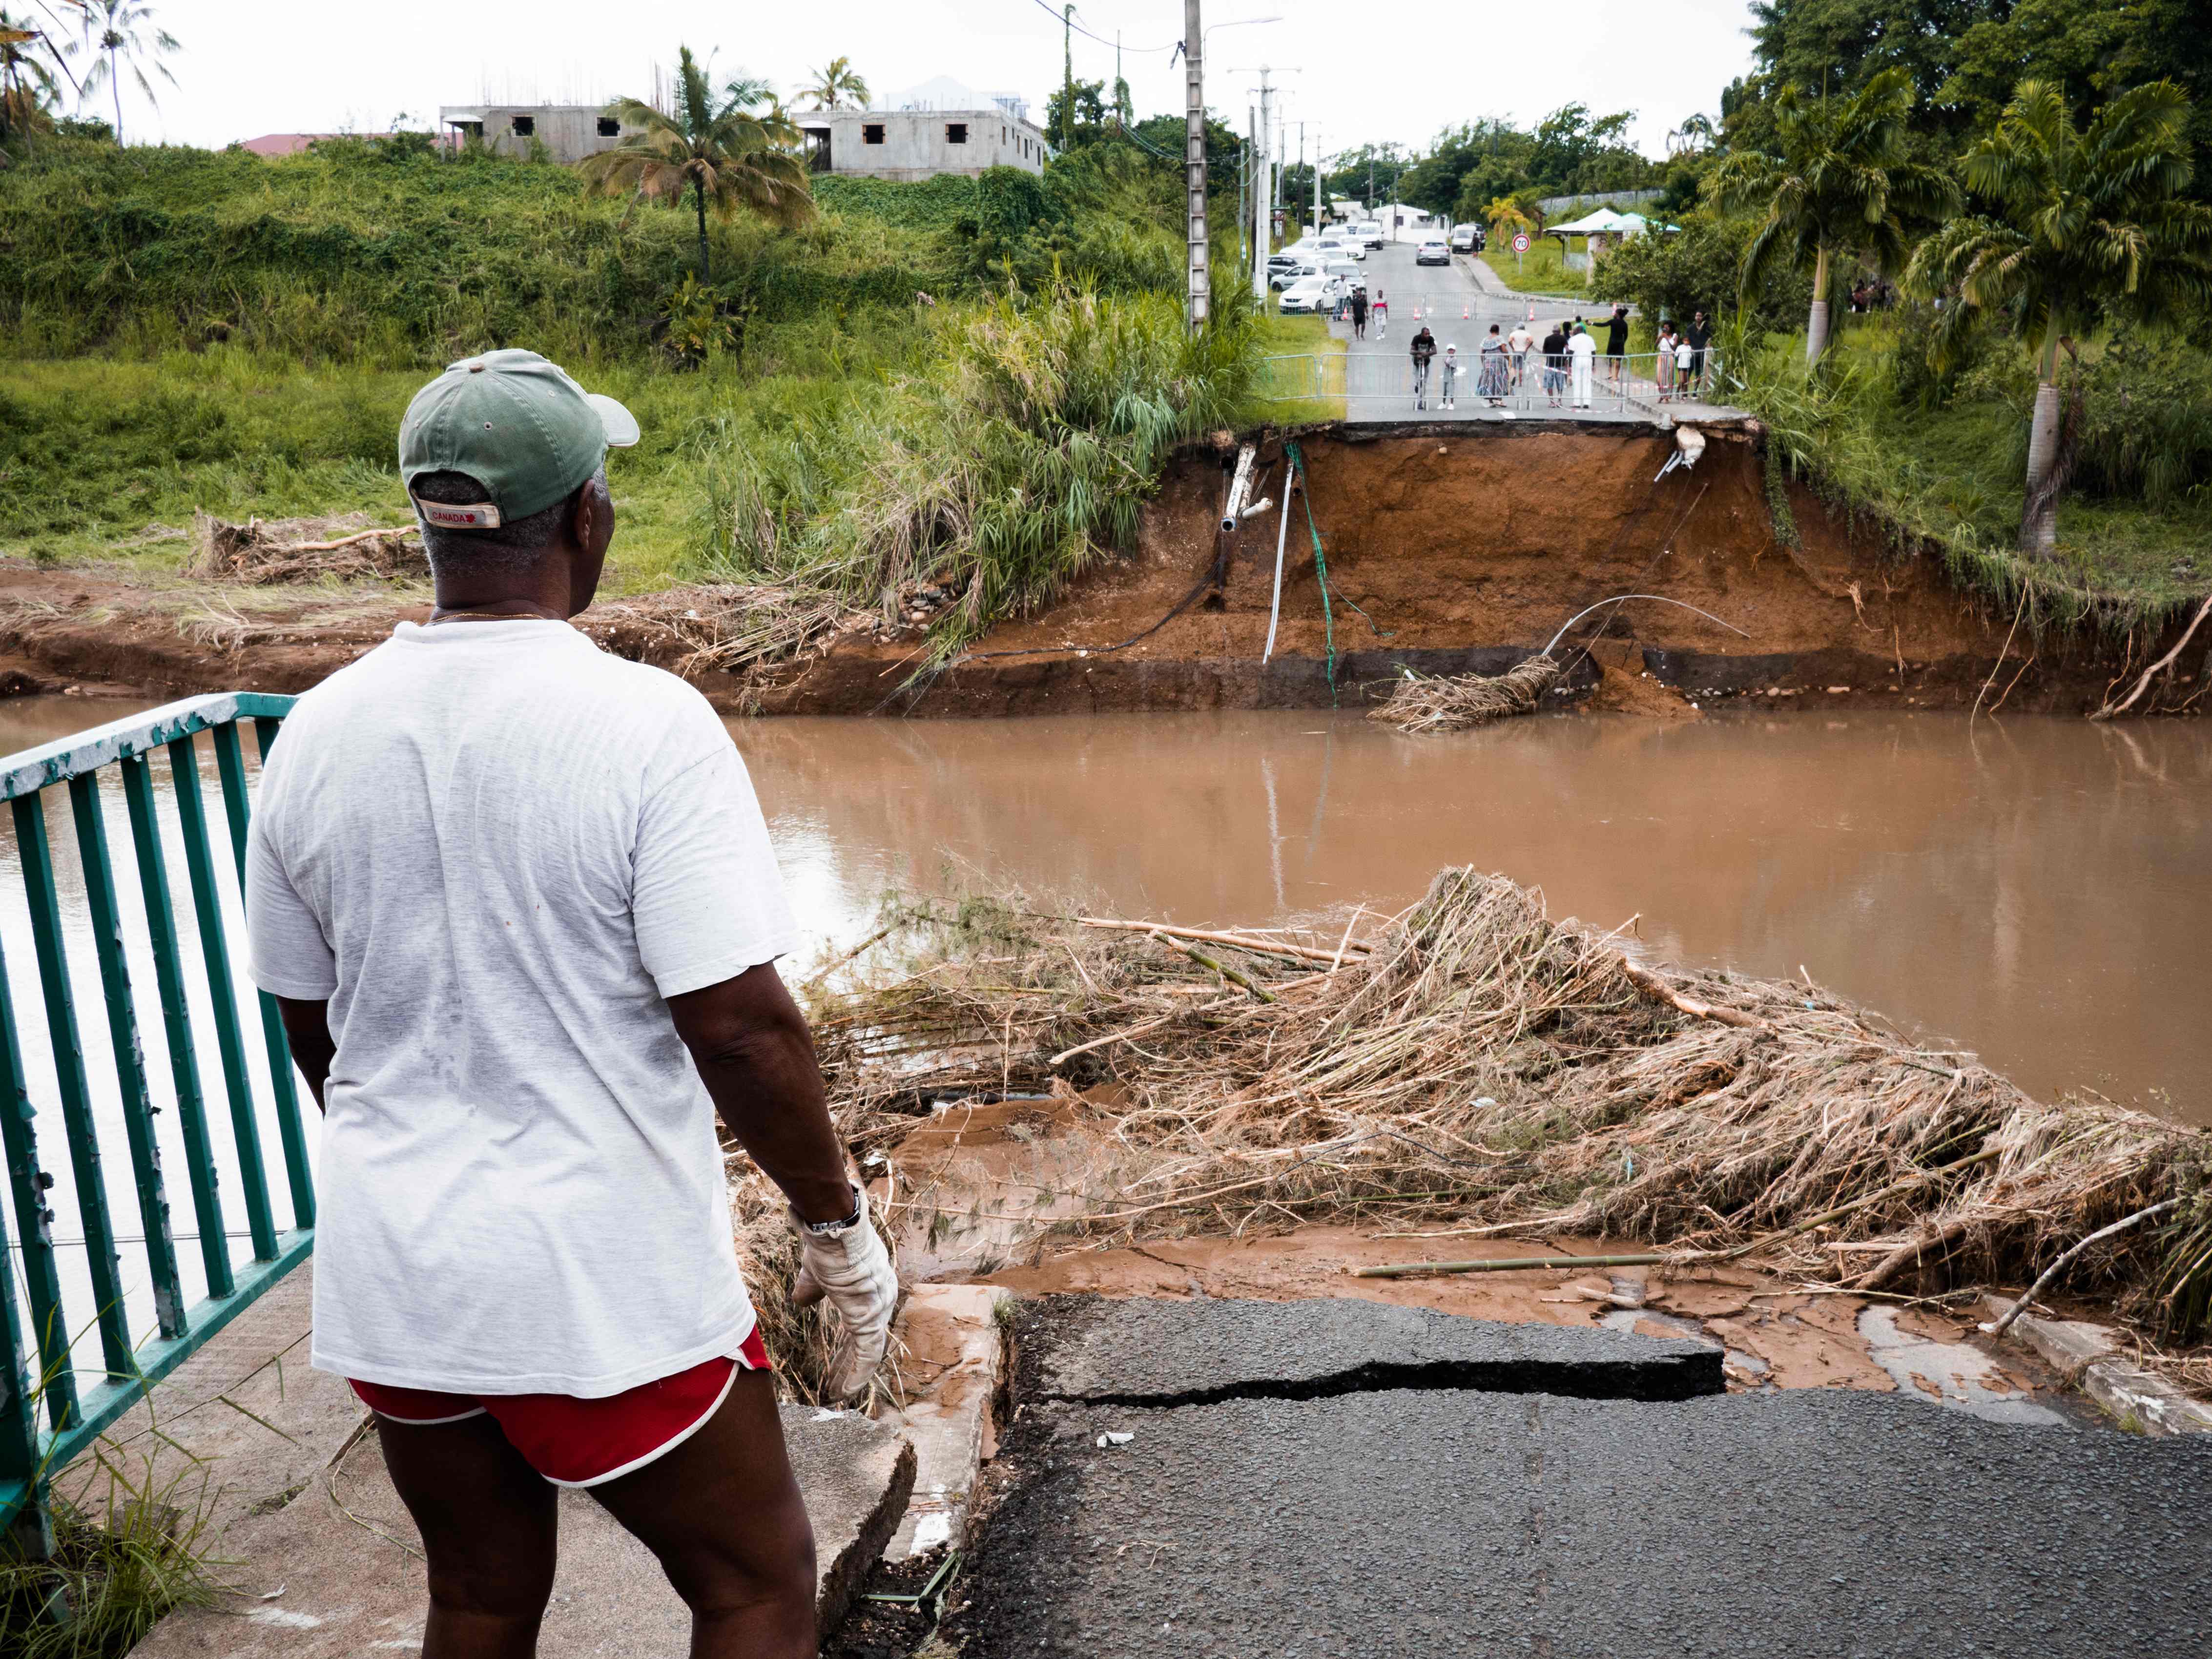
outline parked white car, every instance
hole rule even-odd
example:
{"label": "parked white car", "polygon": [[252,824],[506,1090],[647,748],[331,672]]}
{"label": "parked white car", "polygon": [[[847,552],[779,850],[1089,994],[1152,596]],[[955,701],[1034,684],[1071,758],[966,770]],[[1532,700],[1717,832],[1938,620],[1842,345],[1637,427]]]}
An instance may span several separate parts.
{"label": "parked white car", "polygon": [[1352,230],[1354,237],[1366,250],[1380,249],[1386,239],[1384,229],[1380,221],[1370,219],[1358,222]]}
{"label": "parked white car", "polygon": [[1480,245],[1480,230],[1478,225],[1469,222],[1454,228],[1449,239],[1449,247],[1454,253],[1470,254],[1477,251]]}
{"label": "parked white car", "polygon": [[1324,274],[1340,279],[1349,289],[1364,289],[1367,285],[1367,279],[1360,265],[1351,259],[1332,258],[1325,267]]}
{"label": "parked white car", "polygon": [[1415,254],[1415,265],[1449,265],[1450,262],[1449,251],[1443,240],[1425,239],[1419,243]]}
{"label": "parked white car", "polygon": [[1325,235],[1316,240],[1312,248],[1316,254],[1323,258],[1346,258],[1356,260],[1364,260],[1366,250],[1356,239],[1336,235]]}
{"label": "parked white car", "polygon": [[1283,291],[1279,302],[1279,311],[1285,314],[1310,313],[1332,310],[1344,292],[1344,279],[1322,274],[1300,278]]}
{"label": "parked white car", "polygon": [[1325,274],[1322,266],[1316,259],[1302,258],[1292,264],[1280,267],[1271,266],[1268,279],[1270,287],[1279,290],[1285,290],[1297,283]]}

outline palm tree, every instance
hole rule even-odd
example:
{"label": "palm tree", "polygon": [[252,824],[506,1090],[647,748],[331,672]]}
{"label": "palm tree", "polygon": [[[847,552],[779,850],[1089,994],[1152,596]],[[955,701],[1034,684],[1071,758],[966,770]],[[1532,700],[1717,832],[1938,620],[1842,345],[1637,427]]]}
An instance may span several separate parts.
{"label": "palm tree", "polygon": [[[176,79],[159,59],[180,49],[179,42],[165,30],[152,26],[153,7],[144,0],[89,0],[84,6],[84,40],[95,55],[82,81],[82,92],[88,97],[105,83],[112,93],[117,143],[124,140],[119,92],[122,72],[126,68],[150,103],[155,102],[154,88],[144,68],[149,60],[155,72],[173,86]],[[150,46],[140,33],[150,28]]]}
{"label": "palm tree", "polygon": [[815,84],[800,88],[798,95],[811,99],[815,109],[835,110],[849,105],[865,109],[872,95],[866,81],[851,68],[849,57],[839,56],[817,72]]}
{"label": "palm tree", "polygon": [[5,8],[0,8],[0,143],[15,132],[39,130],[52,125],[46,108],[60,94],[52,67],[61,65],[61,52],[47,35],[27,18],[12,17]]}
{"label": "palm tree", "polygon": [[1806,361],[1817,363],[1829,340],[1827,288],[1835,256],[1850,251],[1869,255],[1886,270],[1904,263],[1905,215],[1940,217],[1955,204],[1956,191],[1947,175],[1906,156],[1906,120],[1914,103],[1913,82],[1903,69],[1880,71],[1850,99],[1808,100],[1795,86],[1784,87],[1773,104],[1779,152],[1732,151],[1714,174],[1711,188],[1723,211],[1764,211],[1764,218],[1742,256],[1740,292],[1747,295],[1779,265],[1813,269],[1813,291],[1807,334]]}
{"label": "palm tree", "polygon": [[1515,196],[1500,195],[1492,198],[1480,211],[1480,217],[1488,225],[1492,239],[1501,243],[1515,230],[1536,228],[1535,222]]}
{"label": "palm tree", "polygon": [[1966,155],[1962,173],[1979,211],[1956,217],[1919,248],[1907,276],[1907,287],[1925,296],[1956,296],[1941,315],[1934,350],[1939,368],[1954,361],[1968,329],[1981,317],[1997,316],[2038,351],[2038,386],[2032,418],[2021,549],[2047,556],[2055,547],[2057,497],[2063,486],[2057,358],[2063,337],[2082,332],[2100,317],[2145,325],[2170,316],[2181,306],[2212,299],[2212,208],[2182,198],[2192,180],[2187,95],[2170,81],[2148,83],[2121,94],[2078,131],[2059,86],[2029,80],[2021,84],[1994,131]]}
{"label": "palm tree", "polygon": [[579,168],[597,190],[611,194],[635,187],[642,196],[674,202],[690,191],[697,216],[701,276],[710,276],[707,222],[709,210],[726,219],[741,205],[787,228],[808,222],[815,211],[805,167],[793,153],[800,134],[763,82],[740,77],[729,82],[718,98],[708,82],[707,69],[681,47],[672,114],[633,97],[617,100],[608,109],[624,125],[641,129],[581,162]]}

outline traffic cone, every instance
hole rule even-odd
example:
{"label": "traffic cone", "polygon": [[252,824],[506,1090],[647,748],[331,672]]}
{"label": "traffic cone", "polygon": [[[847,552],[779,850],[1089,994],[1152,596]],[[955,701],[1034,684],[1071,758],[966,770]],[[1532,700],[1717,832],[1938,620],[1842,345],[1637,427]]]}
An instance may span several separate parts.
{"label": "traffic cone", "polygon": [[1471,320],[1471,301],[1463,301],[1462,321]]}
{"label": "traffic cone", "polygon": [[1417,302],[1413,308],[1412,316],[1413,320],[1420,320],[1422,314],[1420,306]]}

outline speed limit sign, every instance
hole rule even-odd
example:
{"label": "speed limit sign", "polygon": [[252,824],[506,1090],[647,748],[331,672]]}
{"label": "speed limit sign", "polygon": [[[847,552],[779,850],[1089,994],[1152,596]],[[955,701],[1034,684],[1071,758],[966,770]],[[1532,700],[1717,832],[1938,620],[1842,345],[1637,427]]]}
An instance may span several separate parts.
{"label": "speed limit sign", "polygon": [[1527,252],[1530,246],[1530,240],[1526,233],[1517,233],[1513,238],[1511,246],[1516,253],[1522,253]]}

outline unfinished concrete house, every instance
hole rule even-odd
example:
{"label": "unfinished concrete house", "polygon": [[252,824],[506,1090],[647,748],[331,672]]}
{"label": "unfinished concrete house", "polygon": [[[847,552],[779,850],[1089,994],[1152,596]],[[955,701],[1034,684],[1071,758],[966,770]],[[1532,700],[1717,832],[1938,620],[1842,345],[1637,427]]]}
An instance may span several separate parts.
{"label": "unfinished concrete house", "polygon": [[1012,166],[1039,173],[1050,150],[1043,132],[1029,120],[1026,101],[1017,95],[980,93],[941,76],[887,100],[881,108],[799,111],[793,115],[804,135],[808,167],[813,173],[911,181],[947,173],[973,175],[994,166]]}
{"label": "unfinished concrete house", "polygon": [[453,149],[479,143],[503,157],[526,160],[533,152],[533,143],[542,144],[553,161],[570,164],[611,147],[639,128],[623,125],[601,105],[543,105],[441,106],[438,129]]}

